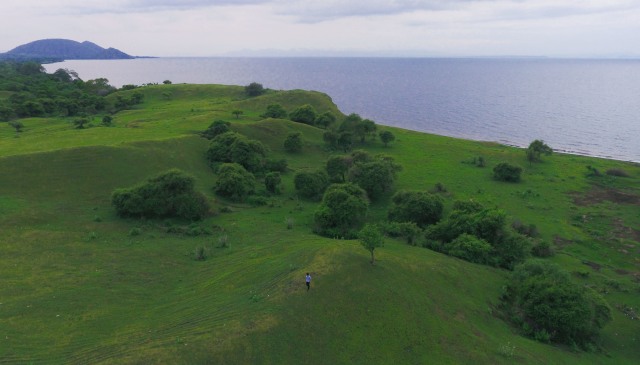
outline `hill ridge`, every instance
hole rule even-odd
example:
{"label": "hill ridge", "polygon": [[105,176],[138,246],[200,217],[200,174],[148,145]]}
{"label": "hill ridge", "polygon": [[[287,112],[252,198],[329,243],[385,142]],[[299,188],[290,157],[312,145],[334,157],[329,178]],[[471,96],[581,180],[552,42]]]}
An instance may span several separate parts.
{"label": "hill ridge", "polygon": [[55,38],[53,39],[41,39],[18,46],[7,52],[0,55],[0,59],[40,59],[44,58],[49,59],[131,59],[136,58],[115,48],[104,48],[92,42],[88,41],[79,42],[72,40]]}

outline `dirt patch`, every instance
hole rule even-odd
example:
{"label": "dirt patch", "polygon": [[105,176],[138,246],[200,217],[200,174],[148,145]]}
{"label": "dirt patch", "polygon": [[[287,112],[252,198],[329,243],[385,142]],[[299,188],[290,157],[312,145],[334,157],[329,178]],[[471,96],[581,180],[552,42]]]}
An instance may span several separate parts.
{"label": "dirt patch", "polygon": [[590,267],[595,271],[600,271],[600,270],[602,266],[596,263],[589,261],[583,261],[583,265],[584,264]]}
{"label": "dirt patch", "polygon": [[556,234],[553,238],[553,241],[557,248],[563,248],[574,243],[572,240],[566,239],[561,237],[557,235]]}
{"label": "dirt patch", "polygon": [[[617,238],[623,238],[632,240],[640,243],[640,230],[639,230],[625,226],[623,221],[619,218],[613,219],[613,224],[614,228],[613,232]],[[624,245],[632,249],[636,246],[630,245]]]}
{"label": "dirt patch", "polygon": [[629,272],[623,269],[618,269],[614,270],[617,274],[622,275],[628,275],[629,273]]}
{"label": "dirt patch", "polygon": [[599,187],[595,187],[585,193],[581,193],[575,192],[570,194],[573,198],[574,204],[581,206],[587,206],[597,204],[607,200],[619,204],[640,205],[640,196],[630,193],[618,190]]}

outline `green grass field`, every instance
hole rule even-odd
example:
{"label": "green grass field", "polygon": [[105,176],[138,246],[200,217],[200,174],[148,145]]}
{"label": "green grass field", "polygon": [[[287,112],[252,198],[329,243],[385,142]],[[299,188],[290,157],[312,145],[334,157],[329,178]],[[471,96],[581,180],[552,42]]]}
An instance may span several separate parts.
{"label": "green grass field", "polygon": [[[403,167],[395,188],[429,190],[438,182],[446,186],[446,208],[455,200],[473,199],[505,210],[511,218],[536,225],[543,236],[558,252],[551,260],[563,266],[580,283],[596,288],[611,305],[613,320],[603,329],[601,351],[587,352],[539,343],[524,337],[502,319],[496,306],[509,272],[464,261],[390,239],[376,252],[377,264],[370,266],[367,252],[355,241],[326,239],[312,234],[312,215],[318,203],[296,199],[293,184],[294,172],[322,167],[328,156],[320,129],[287,121],[258,117],[270,103],[279,103],[289,110],[309,102],[319,111],[339,112],[326,94],[301,91],[275,91],[247,100],[241,87],[210,85],[159,85],[137,89],[145,94],[145,103],[114,115],[114,127],[97,126],[77,131],[66,119],[26,119],[24,131],[17,136],[12,127],[0,122],[0,364],[572,364],[640,364],[640,166],[629,163],[555,153],[530,167],[522,150],[491,143],[468,141],[391,128],[397,139],[387,149],[378,141],[355,146],[372,152],[392,155]],[[216,177],[203,158],[209,142],[196,134],[218,118],[230,121],[233,129],[269,146],[269,158],[287,158],[290,170],[283,178],[284,193],[270,198],[267,206],[255,207],[220,200],[211,191]],[[197,188],[209,197],[217,214],[197,224],[211,233],[197,236],[167,232],[167,224],[187,226],[190,222],[128,219],[117,218],[109,198],[114,189],[132,185],[169,168],[180,168],[197,178]],[[492,180],[491,167],[504,160],[524,167],[523,181],[515,185]],[[281,146],[286,134],[302,131],[305,144],[300,154],[287,154]],[[369,221],[385,220],[391,193],[370,206]],[[588,164],[604,172],[612,167],[625,170],[630,177],[587,177]],[[210,256],[204,261],[194,261],[194,250],[203,245]],[[468,162],[483,155],[488,167],[480,168]],[[304,286],[304,273],[314,276],[310,292]],[[220,237],[227,237],[228,247],[220,248]],[[237,119],[230,112],[239,109],[245,113]],[[285,219],[294,219],[293,229],[287,229]]]}

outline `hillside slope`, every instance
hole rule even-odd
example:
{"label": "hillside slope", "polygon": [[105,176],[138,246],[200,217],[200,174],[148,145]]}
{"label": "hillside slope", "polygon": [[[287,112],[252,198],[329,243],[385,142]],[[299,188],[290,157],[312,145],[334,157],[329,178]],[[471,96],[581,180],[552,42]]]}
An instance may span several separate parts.
{"label": "hillside slope", "polygon": [[89,41],[79,42],[66,39],[44,39],[34,41],[17,47],[3,54],[0,54],[0,59],[4,58],[9,59],[58,59],[62,60],[85,59],[130,59],[135,58],[115,48],[103,48]]}

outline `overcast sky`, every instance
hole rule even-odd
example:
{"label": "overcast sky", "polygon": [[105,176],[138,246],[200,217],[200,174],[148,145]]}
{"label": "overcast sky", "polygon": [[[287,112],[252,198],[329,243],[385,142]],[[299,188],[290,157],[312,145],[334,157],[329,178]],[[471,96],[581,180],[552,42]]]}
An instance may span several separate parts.
{"label": "overcast sky", "polygon": [[104,47],[113,47],[133,55],[164,56],[215,56],[262,50],[261,54],[427,56],[541,56],[564,57],[640,57],[640,0],[100,0],[2,0],[0,4],[0,51],[7,51],[21,44],[44,38],[62,38],[80,41],[88,40]]}

